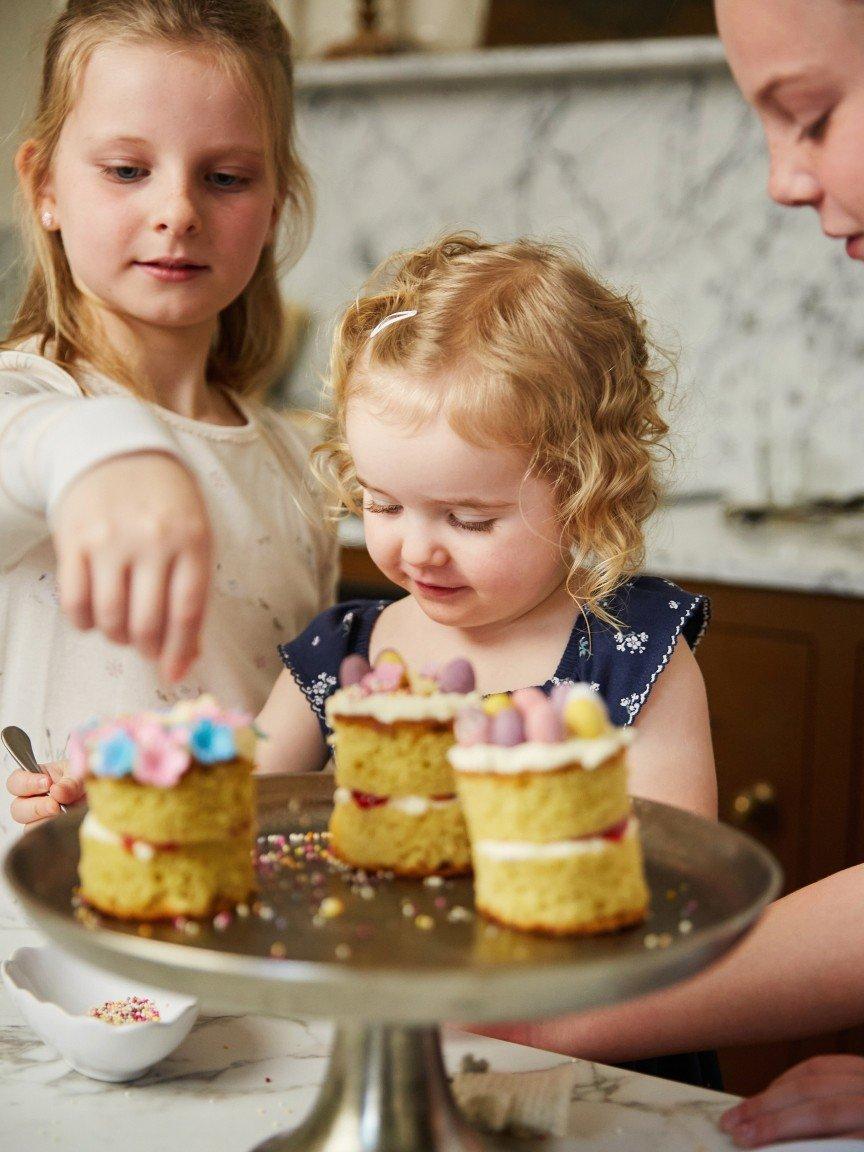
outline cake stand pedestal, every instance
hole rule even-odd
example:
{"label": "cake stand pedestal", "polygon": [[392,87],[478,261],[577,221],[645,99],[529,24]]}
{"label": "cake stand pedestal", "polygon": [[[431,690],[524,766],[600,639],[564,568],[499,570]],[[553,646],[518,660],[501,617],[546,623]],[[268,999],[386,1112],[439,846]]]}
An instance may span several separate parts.
{"label": "cake stand pedestal", "polygon": [[509,1147],[512,1141],[480,1134],[461,1118],[452,1099],[443,1066],[438,1025],[442,1021],[474,1022],[547,1016],[620,1002],[676,982],[700,970],[732,945],[780,889],[780,870],[768,851],[741,833],[664,805],[637,800],[651,899],[651,914],[646,924],[603,937],[552,939],[501,929],[474,915],[470,878],[428,883],[360,876],[331,862],[326,853],[326,825],[332,805],[333,777],[320,775],[260,779],[258,783],[262,855],[260,895],[251,913],[222,924],[141,926],[83,913],[73,907],[81,814],[72,812],[34,830],[12,847],[5,860],[6,877],[37,926],[62,947],[92,963],[139,980],[196,995],[207,1005],[276,1016],[303,1015],[338,1023],[325,1084],[309,1117],[296,1129],[258,1144],[256,1152],[467,1152]]}

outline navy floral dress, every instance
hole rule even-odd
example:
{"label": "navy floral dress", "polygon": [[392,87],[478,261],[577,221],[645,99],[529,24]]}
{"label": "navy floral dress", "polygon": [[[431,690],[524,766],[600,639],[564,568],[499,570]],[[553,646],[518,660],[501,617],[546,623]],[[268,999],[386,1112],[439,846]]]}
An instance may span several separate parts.
{"label": "navy floral dress", "polygon": [[[615,725],[632,724],[670,657],[680,634],[694,650],[705,631],[711,610],[706,597],[690,593],[663,579],[642,576],[630,580],[604,601],[604,607],[622,626],[610,626],[591,614],[577,618],[554,675],[540,687],[547,693],[562,680],[592,683],[603,696]],[[313,709],[325,734],[324,701],[338,688],[338,671],[343,657],[354,653],[369,658],[370,641],[377,618],[391,600],[356,600],[344,602],[321,613],[297,638],[279,648],[280,655]],[[512,689],[527,686],[513,683]]]}
{"label": "navy floral dress", "polygon": [[[591,683],[603,696],[615,725],[632,725],[670,658],[680,635],[694,650],[706,630],[710,616],[710,602],[660,578],[640,576],[627,581],[603,602],[605,610],[622,624],[612,627],[591,614],[577,618],[553,676],[539,687],[548,692],[563,680]],[[315,713],[325,737],[329,732],[324,717],[324,702],[337,689],[339,666],[346,655],[359,654],[368,659],[371,636],[378,616],[392,600],[348,600],[321,613],[297,638],[279,647],[280,655]],[[621,1065],[626,1068],[720,1091],[722,1082],[715,1052],[701,1052],[654,1058]],[[528,685],[512,684],[511,691]]]}

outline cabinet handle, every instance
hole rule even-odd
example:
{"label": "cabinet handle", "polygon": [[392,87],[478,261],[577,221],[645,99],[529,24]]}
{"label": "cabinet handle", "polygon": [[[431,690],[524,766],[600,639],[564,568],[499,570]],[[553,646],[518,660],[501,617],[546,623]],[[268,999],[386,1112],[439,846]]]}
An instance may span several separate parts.
{"label": "cabinet handle", "polygon": [[740,827],[750,827],[765,831],[776,829],[779,821],[779,807],[776,788],[772,783],[765,781],[758,781],[746,787],[737,793],[732,802],[731,822]]}

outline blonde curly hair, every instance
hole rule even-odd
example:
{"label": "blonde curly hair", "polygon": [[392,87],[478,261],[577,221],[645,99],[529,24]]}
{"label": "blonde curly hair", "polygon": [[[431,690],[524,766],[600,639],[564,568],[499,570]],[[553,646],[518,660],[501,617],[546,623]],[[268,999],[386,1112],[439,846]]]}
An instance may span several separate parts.
{"label": "blonde curly hair", "polygon": [[[527,239],[497,244],[485,243],[472,233],[449,234],[425,248],[397,253],[372,273],[366,293],[345,310],[334,337],[329,368],[330,408],[328,438],[315,449],[315,466],[335,497],[335,512],[360,512],[360,491],[344,432],[348,400],[362,396],[395,420],[415,429],[443,411],[454,431],[470,443],[485,447],[491,443],[524,450],[530,460],[525,472],[551,484],[569,570],[567,586],[576,601],[608,622],[615,622],[601,603],[644,563],[643,523],[660,501],[659,463],[670,451],[664,440],[669,429],[658,408],[669,363],[647,339],[644,324],[631,300],[601,283],[566,247]],[[370,340],[370,332],[392,313],[412,310],[417,313],[385,327]],[[375,367],[400,371],[398,393],[385,373],[376,374]]]}

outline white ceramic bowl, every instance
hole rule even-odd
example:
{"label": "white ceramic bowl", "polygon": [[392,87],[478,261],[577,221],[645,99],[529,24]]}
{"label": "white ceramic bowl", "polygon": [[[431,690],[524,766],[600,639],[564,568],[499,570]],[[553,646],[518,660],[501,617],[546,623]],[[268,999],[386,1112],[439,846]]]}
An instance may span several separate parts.
{"label": "white ceramic bowl", "polygon": [[[85,963],[52,946],[19,948],[2,965],[2,978],[12,998],[33,1030],[77,1071],[96,1080],[119,1082],[135,1079],[173,1051],[187,1036],[199,1012],[198,1001],[191,997],[137,983]],[[90,1009],[113,1000],[125,1000],[130,994],[149,998],[159,1010],[161,1020],[114,1025],[88,1015]]]}

